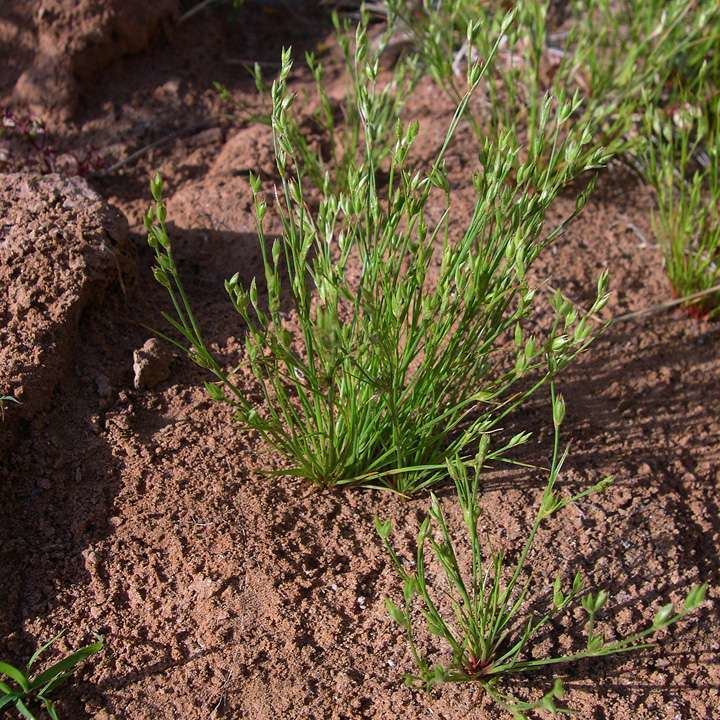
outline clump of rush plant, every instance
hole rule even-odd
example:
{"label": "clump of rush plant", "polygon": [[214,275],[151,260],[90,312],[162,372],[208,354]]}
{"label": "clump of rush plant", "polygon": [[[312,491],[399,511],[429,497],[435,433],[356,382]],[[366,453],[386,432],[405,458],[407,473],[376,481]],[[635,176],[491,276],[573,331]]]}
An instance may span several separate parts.
{"label": "clump of rush plant", "polygon": [[66,682],[81,663],[91,656],[100,652],[104,647],[104,640],[98,636],[95,642],[77,650],[40,672],[35,673],[35,667],[45,652],[51,648],[62,635],[58,635],[40,647],[32,656],[23,670],[0,660],[0,710],[14,708],[20,717],[30,720],[36,720],[38,708],[44,711],[51,720],[60,720],[52,697],[57,689]]}
{"label": "clump of rush plant", "polygon": [[[150,183],[155,202],[146,215],[148,240],[156,255],[155,278],[169,290],[176,315],[165,317],[183,339],[173,341],[219,381],[207,386],[212,398],[232,404],[241,425],[258,433],[287,460],[283,472],[323,485],[358,484],[388,487],[408,495],[445,478],[445,459],[465,452],[590,344],[593,318],[607,301],[607,276],[599,278],[597,298],[585,315],[559,294],[554,297],[555,318],[545,336],[530,335],[527,328],[538,302],[527,276],[533,262],[583,208],[590,188],[578,195],[575,210],[556,227],[544,228],[545,212],[577,168],[579,147],[556,140],[573,111],[570,101],[557,109],[556,131],[547,147],[542,133],[518,165],[518,142],[509,132],[484,143],[484,165],[474,178],[476,204],[461,232],[450,233],[452,192],[443,161],[473,89],[478,85],[492,57],[468,70],[469,90],[460,103],[429,171],[416,170],[408,159],[419,126],[398,124],[384,184],[379,185],[377,164],[378,127],[377,62],[367,69],[365,83],[358,83],[358,111],[363,123],[363,155],[349,170],[348,193],[326,190],[315,208],[307,202],[302,168],[289,126],[293,99],[286,84],[292,61],[286,51],[273,91],[273,132],[280,184],[274,206],[283,226],[280,237],[268,238],[264,229],[268,206],[262,197],[260,178],[252,178],[266,301],[255,279],[245,288],[235,274],[225,287],[246,328],[244,362],[251,370],[265,403],[255,406],[207,347],[186,295],[172,253],[161,178]],[[363,66],[368,38],[360,26],[355,47],[356,65]],[[600,149],[585,160],[587,171],[600,165],[605,156]],[[527,437],[521,432],[495,451],[498,456]],[[547,103],[540,124],[550,122],[551,108]],[[546,158],[545,172],[536,172],[541,155]]]}
{"label": "clump of rush plant", "polygon": [[[380,34],[370,43],[367,38],[369,15],[363,8],[359,15],[358,32],[366,49],[363,54],[353,53],[350,23],[334,12],[332,16],[336,39],[341,50],[347,77],[346,92],[339,102],[331,99],[326,89],[324,66],[312,51],[305,54],[306,63],[314,79],[316,98],[314,102],[307,98],[304,103],[315,107],[304,120],[295,113],[286,113],[284,131],[286,139],[293,146],[293,156],[305,179],[320,191],[327,191],[329,182],[334,191],[348,192],[352,172],[366,148],[363,136],[363,123],[360,114],[360,98],[370,75],[377,74],[377,68],[392,36],[390,30]],[[380,168],[388,160],[394,141],[395,124],[419,77],[416,55],[408,55],[395,62],[384,83],[376,87],[373,99],[373,130],[375,139],[370,148],[375,168]],[[273,96],[263,77],[261,66],[256,62],[253,73],[257,90],[272,106]],[[272,109],[267,113],[254,114],[250,119],[256,122],[273,125]],[[216,83],[223,99],[234,104],[232,96],[227,89]]]}
{"label": "clump of rush plant", "polygon": [[[481,540],[478,525],[481,515],[479,492],[481,469],[490,455],[488,436],[482,438],[476,458],[470,463],[456,459],[448,461],[447,469],[455,483],[471,559],[465,569],[458,558],[458,544],[436,497],[432,494],[430,509],[420,528],[414,565],[403,561],[391,543],[392,523],[376,521],[376,528],[401,579],[403,600],[400,606],[389,598],[385,601],[390,616],[403,628],[417,669],[405,681],[428,689],[445,682],[476,682],[516,720],[526,720],[528,711],[543,710],[553,714],[573,714],[557,704],[565,695],[561,680],[556,680],[551,690],[536,701],[519,700],[508,687],[509,678],[549,666],[650,648],[649,638],[685,618],[705,600],[706,584],[693,587],[680,607],[662,605],[647,628],[616,640],[608,640],[597,625],[600,613],[610,598],[605,590],[591,592],[579,571],[568,585],[558,573],[554,580],[533,570],[531,554],[538,531],[549,518],[585,497],[603,490],[612,482],[611,477],[576,495],[563,498],[556,488],[567,450],[560,452],[559,432],[565,411],[564,399],[552,389],[554,436],[551,470],[532,526],[516,562],[509,562],[503,552],[494,552]],[[537,635],[562,613],[569,613],[579,605],[585,613],[586,646],[562,656],[537,657],[532,651]],[[420,645],[421,634],[443,640],[449,651],[435,663],[425,655]],[[428,546],[438,566],[438,572],[430,572],[425,550]],[[536,607],[546,593],[548,606],[544,611],[530,610],[529,605]],[[422,614],[414,612],[418,603]]]}
{"label": "clump of rush plant", "polygon": [[715,2],[688,2],[684,0],[635,0],[620,4],[607,1],[583,0],[568,5],[568,16],[554,29],[549,20],[552,2],[517,3],[517,21],[508,29],[502,27],[502,4],[480,3],[475,0],[450,0],[438,3],[417,3],[410,0],[386,0],[391,25],[408,32],[424,67],[448,96],[456,100],[463,95],[463,66],[475,57],[487,57],[490,49],[499,40],[501,45],[483,82],[482,104],[476,103],[468,113],[471,124],[479,138],[511,129],[531,143],[537,133],[549,129],[539,123],[545,96],[577,98],[572,122],[563,128],[578,143],[588,133],[593,142],[583,142],[588,153],[600,142],[611,157],[625,153],[636,154],[642,141],[635,123],[642,99],[651,96],[658,103],[676,77],[692,75],[705,55],[720,43],[720,8]]}
{"label": "clump of rush plant", "polygon": [[652,217],[653,230],[663,253],[667,273],[677,297],[689,297],[685,307],[694,314],[717,317],[720,311],[720,94],[702,81],[694,90],[680,94],[677,105],[665,111],[650,107],[645,116],[648,139],[644,160],[644,174],[656,193],[657,208]]}

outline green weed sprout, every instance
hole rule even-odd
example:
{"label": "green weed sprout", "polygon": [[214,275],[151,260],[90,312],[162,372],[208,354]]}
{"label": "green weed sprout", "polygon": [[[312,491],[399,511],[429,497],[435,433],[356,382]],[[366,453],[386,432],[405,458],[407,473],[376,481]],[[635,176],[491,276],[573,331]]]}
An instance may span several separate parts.
{"label": "green weed sprout", "polygon": [[4,420],[5,404],[11,402],[15,404],[20,404],[16,398],[12,396],[0,396],[0,420]]}
{"label": "green weed sprout", "polygon": [[62,636],[62,632],[40,647],[32,656],[23,671],[7,662],[0,661],[0,679],[0,695],[0,709],[14,707],[22,718],[29,720],[36,720],[35,707],[40,706],[51,720],[60,720],[51,696],[73,673],[79,665],[89,657],[98,653],[104,648],[104,640],[97,635],[96,641],[75,651],[38,674],[33,675],[34,667],[43,654]]}
{"label": "green weed sprout", "polygon": [[677,76],[692,76],[705,56],[720,44],[720,9],[715,2],[689,2],[685,0],[634,0],[620,4],[604,0],[580,0],[569,5],[570,19],[554,32],[548,21],[550,2],[517,3],[517,20],[509,29],[502,29],[503,5],[467,0],[417,3],[411,0],[386,0],[391,23],[409,32],[422,64],[437,83],[454,101],[463,95],[463,64],[474,57],[487,57],[489,48],[500,38],[501,45],[483,82],[484,105],[467,113],[470,122],[479,138],[511,129],[531,143],[537,133],[547,129],[538,124],[545,97],[578,97],[573,123],[564,127],[575,143],[583,140],[587,153],[601,143],[610,157],[637,153],[642,143],[635,120],[642,108],[641,100],[650,94],[658,103]]}
{"label": "green weed sprout", "polygon": [[[693,587],[680,608],[663,604],[647,628],[617,640],[607,640],[595,625],[599,614],[610,598],[605,590],[590,592],[579,571],[568,586],[558,574],[548,588],[548,576],[538,578],[532,571],[531,552],[539,529],[552,515],[588,496],[602,491],[613,481],[610,477],[571,497],[562,497],[556,487],[568,449],[560,453],[559,431],[566,411],[563,398],[552,389],[554,440],[550,473],[537,513],[516,563],[509,563],[502,552],[493,553],[481,541],[478,526],[481,515],[479,496],[481,470],[490,456],[488,435],[483,437],[474,461],[448,460],[447,468],[455,484],[471,555],[468,569],[461,568],[455,542],[437,498],[432,493],[430,509],[419,529],[414,567],[401,559],[391,542],[392,527],[390,521],[375,521],[376,528],[402,581],[402,604],[386,599],[389,615],[404,630],[417,671],[407,676],[405,681],[429,689],[444,682],[478,682],[494,701],[511,713],[515,720],[527,719],[527,711],[544,710],[554,714],[571,714],[557,704],[565,692],[560,679],[539,701],[521,701],[506,689],[505,679],[548,666],[650,648],[648,638],[683,619],[705,600],[706,584]],[[579,603],[586,615],[586,647],[559,657],[532,658],[530,651],[537,634],[562,613],[570,612]],[[442,639],[449,648],[449,656],[434,664],[422,651],[418,637],[420,624],[424,634]],[[527,609],[549,590],[548,609],[538,614]],[[429,547],[442,573],[429,574],[425,547]],[[416,603],[420,605],[421,615],[414,611]]]}
{"label": "green weed sprout", "polygon": [[[227,291],[246,328],[244,361],[251,370],[265,402],[255,407],[208,349],[192,311],[173,258],[160,177],[150,184],[155,202],[146,215],[149,242],[156,255],[155,278],[169,290],[176,316],[164,315],[183,340],[172,340],[219,381],[207,386],[212,398],[231,403],[242,426],[256,431],[287,460],[283,472],[323,485],[354,484],[390,487],[403,494],[412,494],[445,478],[445,458],[466,451],[591,343],[594,317],[607,301],[607,275],[600,276],[596,301],[585,315],[558,293],[553,300],[556,316],[546,337],[529,335],[525,326],[538,301],[526,277],[533,262],[585,206],[589,187],[578,196],[575,210],[555,228],[543,228],[546,212],[577,164],[578,146],[559,143],[558,134],[573,112],[570,100],[557,110],[560,122],[547,147],[541,135],[520,164],[516,166],[517,141],[509,132],[484,144],[485,165],[475,177],[476,205],[458,240],[450,238],[451,190],[443,160],[474,88],[478,85],[492,56],[469,72],[470,88],[458,106],[437,156],[426,173],[416,170],[407,159],[419,125],[403,126],[398,122],[385,183],[379,185],[376,147],[381,142],[375,63],[358,89],[358,110],[363,123],[364,151],[361,161],[351,168],[348,194],[327,189],[314,209],[305,198],[303,171],[289,126],[293,99],[286,86],[291,64],[289,51],[284,53],[281,72],[273,87],[273,128],[279,183],[275,208],[282,222],[282,236],[268,239],[264,229],[267,207],[258,178],[251,178],[264,273],[265,300],[255,279],[245,288],[236,274],[225,283]],[[355,49],[358,67],[363,64],[368,39],[360,26]],[[599,166],[605,157],[599,149],[588,159],[587,170]],[[428,205],[431,196],[446,206],[439,218]],[[528,438],[521,432],[509,440],[506,449]],[[551,108],[547,103],[540,123],[550,122]],[[540,156],[546,157],[545,171],[536,172]]]}
{"label": "green weed sprout", "polygon": [[691,298],[685,305],[693,313],[715,317],[720,313],[720,134],[720,95],[710,92],[706,85],[701,85],[700,92],[689,92],[680,96],[677,106],[667,112],[650,107],[645,117],[648,138],[644,167],[646,177],[655,191],[658,206],[652,217],[653,230],[663,253],[667,273],[676,295]]}

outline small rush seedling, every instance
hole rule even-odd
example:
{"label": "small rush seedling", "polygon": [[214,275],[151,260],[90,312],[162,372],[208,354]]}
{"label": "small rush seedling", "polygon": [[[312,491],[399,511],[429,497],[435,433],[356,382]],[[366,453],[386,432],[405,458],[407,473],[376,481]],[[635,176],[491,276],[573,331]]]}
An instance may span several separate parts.
{"label": "small rush seedling", "polygon": [[[418,532],[415,564],[404,562],[391,543],[392,523],[376,521],[377,530],[402,581],[402,605],[386,598],[387,611],[405,632],[417,671],[405,677],[409,684],[418,683],[427,689],[445,682],[476,682],[517,720],[526,719],[528,710],[544,710],[554,714],[572,714],[556,704],[565,694],[560,679],[539,701],[518,700],[502,682],[510,677],[551,665],[650,648],[647,638],[683,619],[704,601],[707,585],[693,586],[681,607],[663,604],[648,627],[618,640],[608,640],[596,626],[598,615],[609,599],[607,591],[590,592],[579,571],[567,588],[558,574],[552,583],[547,576],[538,578],[532,569],[531,552],[539,529],[551,516],[587,496],[604,490],[612,481],[611,477],[574,496],[563,498],[555,488],[568,450],[560,454],[559,431],[565,412],[564,400],[552,390],[554,440],[550,473],[537,513],[524,545],[515,563],[509,563],[502,552],[494,553],[481,542],[478,525],[481,515],[479,500],[480,474],[489,455],[489,437],[482,437],[476,458],[469,463],[456,459],[448,461],[447,468],[455,483],[471,556],[470,567],[464,570],[458,558],[458,547],[436,496],[432,493],[430,509]],[[535,657],[530,651],[538,633],[560,614],[569,611],[579,603],[586,615],[586,643],[583,649],[557,657]],[[422,651],[418,638],[420,633],[442,639],[450,649],[447,657],[434,664]],[[539,613],[527,609],[530,602],[534,607],[549,588],[548,609]],[[428,545],[439,569],[430,571],[425,553]],[[415,611],[416,600],[422,609],[419,616]]]}
{"label": "small rush seedling", "polygon": [[[511,132],[484,143],[484,167],[475,177],[476,205],[458,238],[450,237],[451,185],[444,167],[445,155],[474,88],[478,85],[492,57],[468,71],[469,89],[458,106],[438,154],[425,174],[413,168],[408,159],[419,125],[398,126],[382,185],[376,159],[384,102],[376,94],[377,62],[366,68],[365,81],[357,84],[359,115],[363,123],[362,159],[348,169],[348,192],[334,192],[328,184],[316,208],[305,198],[303,168],[290,128],[293,99],[286,85],[292,62],[285,51],[280,75],[273,85],[273,130],[279,182],[275,207],[282,223],[281,237],[267,238],[264,227],[268,207],[261,195],[261,179],[251,177],[266,294],[263,301],[256,280],[244,288],[236,274],[225,283],[227,291],[246,328],[244,357],[265,400],[257,407],[210,352],[191,309],[173,257],[160,177],[150,184],[155,202],[145,218],[149,243],[156,253],[155,278],[169,290],[176,317],[164,315],[184,341],[171,340],[220,381],[207,387],[212,398],[232,403],[239,421],[262,436],[288,460],[283,473],[303,477],[321,485],[358,484],[387,486],[408,495],[444,478],[445,458],[467,450],[588,346],[592,337],[591,319],[607,301],[607,276],[600,276],[597,298],[585,316],[559,294],[554,299],[556,318],[545,338],[529,335],[523,327],[538,302],[526,276],[533,262],[583,208],[590,188],[578,195],[575,210],[555,228],[543,228],[546,211],[578,166],[579,146],[557,140],[572,114],[572,101],[553,109],[546,103],[539,124],[555,124],[547,145],[541,132],[520,163],[515,162],[520,149]],[[367,51],[367,34],[359,26],[354,61],[362,67]],[[602,165],[605,155],[598,149],[583,161],[586,171]],[[527,438],[519,432],[497,454]],[[431,197],[445,209],[438,216],[429,205]],[[541,155],[546,159],[543,173],[537,170]]]}
{"label": "small rush seedling", "polygon": [[15,404],[19,404],[18,400],[12,396],[0,396],[0,420],[4,420],[5,404],[11,402]]}
{"label": "small rush seedling", "polygon": [[56,689],[70,677],[79,665],[89,657],[98,653],[104,648],[103,639],[98,636],[95,642],[81,648],[55,663],[42,672],[34,674],[35,666],[43,654],[55,644],[62,634],[60,634],[42,646],[32,655],[25,668],[21,670],[7,662],[0,661],[0,679],[0,696],[0,710],[7,708],[15,708],[20,717],[30,720],[36,720],[36,712],[38,707],[43,709],[51,720],[60,720],[52,696]]}

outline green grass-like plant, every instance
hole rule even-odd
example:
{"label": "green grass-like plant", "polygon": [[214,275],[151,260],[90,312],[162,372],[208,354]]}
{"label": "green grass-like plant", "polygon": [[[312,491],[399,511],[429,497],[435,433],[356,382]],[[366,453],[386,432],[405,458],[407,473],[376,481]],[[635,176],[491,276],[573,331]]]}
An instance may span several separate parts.
{"label": "green grass-like plant", "polygon": [[35,666],[46,651],[50,649],[63,634],[59,634],[41,646],[32,656],[23,670],[1,660],[0,662],[0,681],[0,710],[14,708],[23,719],[36,720],[36,708],[42,708],[51,720],[59,720],[59,718],[52,695],[74,672],[81,663],[91,656],[100,652],[104,647],[104,640],[98,636],[95,642],[83,647],[60,660],[41,672],[35,674]]}
{"label": "green grass-like plant", "polygon": [[[479,84],[488,61],[469,72],[469,90],[459,105],[438,154],[427,172],[416,170],[408,158],[419,127],[398,125],[384,184],[380,185],[375,148],[378,143],[377,63],[358,87],[358,110],[363,122],[364,155],[349,173],[348,194],[327,189],[315,208],[306,199],[302,168],[289,126],[293,99],[285,87],[291,64],[289,53],[284,53],[282,69],[273,87],[273,131],[280,184],[275,209],[283,225],[281,237],[267,238],[264,230],[267,207],[258,177],[251,179],[267,297],[262,299],[255,279],[245,288],[236,274],[225,283],[227,291],[246,328],[244,361],[251,369],[265,402],[255,406],[210,352],[191,309],[172,254],[161,180],[157,177],[151,188],[155,201],[146,218],[149,242],[157,256],[156,278],[169,290],[176,316],[165,316],[184,340],[177,344],[220,381],[207,386],[212,397],[232,403],[240,424],[261,434],[288,462],[283,472],[326,485],[351,484],[387,485],[408,495],[444,478],[445,458],[466,451],[583,350],[592,339],[592,319],[607,300],[607,276],[599,278],[597,299],[584,316],[559,294],[553,299],[556,317],[546,337],[528,336],[525,327],[538,301],[526,278],[530,266],[584,206],[590,188],[579,195],[574,212],[555,228],[544,228],[545,212],[577,167],[578,145],[561,142],[558,136],[574,110],[570,101],[556,109],[546,103],[540,124],[554,122],[556,129],[547,146],[541,134],[518,165],[518,140],[509,133],[484,144],[485,164],[474,178],[477,203],[458,239],[449,237],[452,191],[443,160],[474,88]],[[355,51],[359,66],[367,50],[367,37],[360,28]],[[586,162],[587,171],[602,164],[605,155],[598,149]],[[438,220],[431,215],[430,198],[445,207]],[[522,442],[526,434],[518,432],[505,447]],[[545,159],[543,173],[536,170],[541,156]]]}
{"label": "green grass-like plant", "polygon": [[[622,4],[607,0],[578,0],[567,7],[569,16],[559,28],[550,26],[551,3],[547,1],[516,3],[516,22],[505,30],[501,24],[505,11],[502,3],[487,3],[480,0],[444,0],[437,2],[406,0],[386,0],[390,23],[409,33],[422,64],[448,96],[456,100],[463,95],[463,73],[459,70],[476,56],[485,57],[499,38],[502,43],[483,82],[481,109],[475,105],[468,118],[479,138],[511,129],[532,143],[537,133],[548,130],[539,123],[545,97],[577,97],[574,121],[563,129],[591,153],[596,143],[602,144],[610,157],[638,152],[643,142],[636,123],[644,99],[650,96],[658,103],[667,100],[668,88],[677,78],[693,76],[708,54],[717,55],[720,42],[720,8],[715,2],[678,0],[631,0]],[[582,140],[588,132],[592,141]]]}
{"label": "green grass-like plant", "polygon": [[[404,630],[417,671],[406,676],[406,683],[428,689],[445,682],[478,682],[491,698],[518,720],[526,720],[528,711],[543,710],[553,714],[573,714],[558,704],[565,692],[559,678],[550,691],[536,701],[519,700],[507,687],[508,678],[552,665],[651,648],[648,638],[685,618],[705,600],[706,584],[693,587],[679,609],[671,603],[661,606],[648,627],[623,638],[609,641],[597,627],[597,618],[610,597],[605,590],[591,592],[579,571],[568,586],[558,573],[553,582],[548,576],[533,571],[531,554],[539,529],[556,513],[590,495],[604,490],[613,480],[609,477],[575,496],[563,497],[556,488],[568,450],[560,452],[559,432],[565,413],[565,403],[552,387],[554,439],[550,473],[535,519],[516,561],[510,562],[503,552],[495,552],[482,541],[478,526],[481,516],[479,497],[481,472],[490,455],[488,435],[481,439],[477,456],[469,463],[456,458],[447,462],[447,469],[456,487],[471,559],[464,568],[458,557],[458,544],[435,495],[431,495],[430,509],[418,532],[414,565],[402,559],[391,543],[391,521],[376,521],[376,528],[402,581],[402,601],[399,605],[389,598],[385,601],[390,616]],[[561,614],[570,612],[579,605],[585,612],[586,647],[561,656],[536,657],[530,652],[539,633]],[[422,650],[419,638],[421,625],[423,634],[442,640],[450,652],[434,663]],[[428,546],[439,569],[431,569],[425,555]],[[546,594],[548,606],[544,611],[531,610],[528,605],[538,606]]]}
{"label": "green grass-like plant", "polygon": [[643,172],[656,193],[657,208],[652,217],[653,230],[663,253],[667,273],[677,297],[690,297],[685,306],[694,314],[716,317],[720,312],[720,118],[720,92],[702,82],[698,88],[680,95],[676,106],[666,111],[650,107],[645,116],[648,139]]}

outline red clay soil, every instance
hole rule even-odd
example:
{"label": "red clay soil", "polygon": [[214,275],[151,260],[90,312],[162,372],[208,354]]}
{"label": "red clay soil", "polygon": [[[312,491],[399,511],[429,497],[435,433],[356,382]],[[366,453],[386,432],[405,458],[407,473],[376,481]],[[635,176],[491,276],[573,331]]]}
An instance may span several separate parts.
{"label": "red clay soil", "polygon": [[112,281],[118,282],[121,276],[128,233],[126,219],[115,209],[110,207],[79,177],[66,179],[56,175],[0,174],[0,213],[3,219],[0,235],[0,293],[7,299],[0,308],[0,387],[22,404],[8,418],[8,422],[17,418],[29,419],[50,403],[56,384],[66,373],[68,364],[74,361],[78,321],[89,304],[101,300],[104,291]]}
{"label": "red clay soil", "polygon": [[[397,542],[409,552],[428,499],[403,500],[383,492],[317,490],[300,481],[268,478],[263,471],[280,467],[280,460],[254,436],[238,433],[226,408],[209,402],[202,387],[204,375],[183,358],[172,358],[169,378],[134,387],[133,355],[151,336],[168,301],[152,278],[141,226],[149,173],[158,166],[167,177],[177,254],[199,317],[219,354],[231,361],[239,356],[243,329],[222,291],[222,280],[238,268],[247,279],[260,269],[248,199],[247,169],[259,166],[271,186],[272,156],[267,133],[227,109],[209,87],[217,79],[255,107],[251,81],[235,60],[276,61],[281,45],[294,43],[297,52],[321,40],[327,23],[291,20],[249,6],[233,21],[219,11],[204,13],[146,52],[108,66],[101,81],[81,95],[79,114],[50,138],[60,152],[78,153],[91,144],[104,150],[108,167],[140,147],[176,133],[173,140],[90,183],[129,219],[136,267],[100,301],[86,308],[78,326],[77,353],[44,411],[16,425],[13,444],[0,465],[0,656],[20,662],[42,640],[64,629],[66,649],[102,632],[109,646],[61,693],[60,712],[64,719],[131,720],[233,718],[491,719],[505,717],[474,686],[445,687],[430,695],[404,687],[401,676],[413,666],[400,631],[386,615],[382,598],[399,595],[396,579],[372,527],[373,516],[394,518]],[[613,596],[605,614],[608,636],[641,627],[666,598],[680,599],[694,582],[709,581],[711,602],[644,654],[557,668],[569,687],[568,704],[589,720],[709,719],[720,717],[719,547],[720,327],[673,310],[614,325],[560,381],[569,406],[565,434],[573,446],[561,486],[569,493],[612,473],[618,480],[606,493],[562,514],[541,533],[532,564],[549,585],[558,571],[569,577],[578,567]],[[614,292],[608,312],[618,315],[665,301],[671,294],[648,223],[653,198],[622,167],[610,167],[582,216],[537,265],[536,278],[586,303],[600,269],[610,267]],[[539,473],[518,470],[488,473],[483,497],[487,537],[494,546],[519,549],[544,482]],[[506,429],[534,431],[522,459],[545,465],[550,450],[548,398],[541,393]],[[469,132],[461,131],[450,162],[458,222],[467,217],[472,199],[473,144]],[[431,147],[448,122],[450,110],[428,82],[407,110],[424,125],[420,149]],[[553,629],[533,652],[562,652],[581,639],[579,615]],[[550,686],[553,675],[539,673],[515,684],[518,693],[536,696]],[[13,168],[36,167],[31,145],[14,144]],[[441,492],[451,522],[460,520],[451,491]],[[4,76],[1,86],[8,100],[14,80]],[[574,202],[570,195],[557,203],[557,214]],[[293,80],[299,90],[308,86],[306,73]],[[3,27],[14,22],[3,8]]]}

